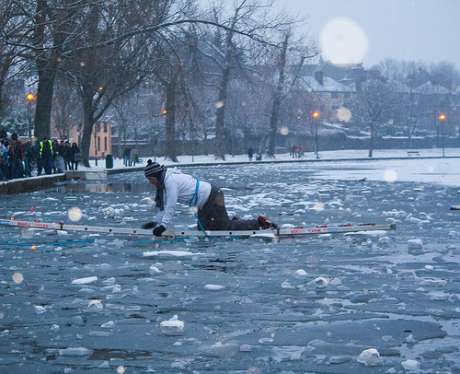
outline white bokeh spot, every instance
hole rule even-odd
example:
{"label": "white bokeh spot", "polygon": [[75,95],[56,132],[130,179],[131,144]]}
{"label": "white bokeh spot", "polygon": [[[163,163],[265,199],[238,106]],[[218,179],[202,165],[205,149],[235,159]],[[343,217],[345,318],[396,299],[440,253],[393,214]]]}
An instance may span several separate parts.
{"label": "white bokeh spot", "polygon": [[386,182],[391,183],[395,182],[396,181],[398,177],[397,172],[393,169],[386,169],[385,168],[383,177]]}
{"label": "white bokeh spot", "polygon": [[351,19],[339,17],[335,18],[328,22],[322,30],[320,36],[320,45],[323,58],[337,65],[343,65],[361,63],[364,59],[368,50],[368,39],[364,30],[356,23]]}
{"label": "white bokeh spot", "polygon": [[289,130],[288,127],[281,127],[279,131],[281,135],[286,136],[289,134]]}
{"label": "white bokeh spot", "polygon": [[350,122],[350,121],[352,117],[351,111],[347,108],[342,106],[337,111],[337,119],[342,122],[346,122],[346,123]]}
{"label": "white bokeh spot", "polygon": [[68,210],[68,215],[69,219],[73,222],[78,222],[82,217],[82,212],[80,208],[76,207],[73,207]]}
{"label": "white bokeh spot", "polygon": [[15,272],[12,276],[13,281],[17,284],[21,284],[23,282],[24,278],[23,279],[23,274],[18,272]]}

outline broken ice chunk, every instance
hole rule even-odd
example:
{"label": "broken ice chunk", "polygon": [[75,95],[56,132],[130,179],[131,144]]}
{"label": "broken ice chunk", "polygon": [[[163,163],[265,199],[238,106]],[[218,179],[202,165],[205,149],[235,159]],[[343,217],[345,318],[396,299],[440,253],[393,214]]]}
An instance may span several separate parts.
{"label": "broken ice chunk", "polygon": [[328,286],[330,281],[330,279],[329,278],[320,276],[311,281],[310,284],[314,285],[318,288],[324,288]]}
{"label": "broken ice chunk", "polygon": [[417,238],[418,239],[412,239],[408,240],[408,249],[411,250],[422,250],[423,248],[423,242],[421,239]]}
{"label": "broken ice chunk", "polygon": [[80,285],[89,284],[94,282],[98,280],[98,277],[96,276],[90,276],[92,277],[88,277],[76,279],[75,278],[72,282],[72,284],[76,285]]}
{"label": "broken ice chunk", "polygon": [[225,288],[226,287],[222,285],[212,284],[206,284],[204,287],[206,290],[215,291],[221,290]]}
{"label": "broken ice chunk", "polygon": [[409,359],[402,362],[401,363],[405,370],[417,370],[419,366],[419,362],[415,360]]}
{"label": "broken ice chunk", "polygon": [[298,277],[302,278],[307,276],[307,272],[303,269],[298,269],[297,271],[296,269],[295,275]]}
{"label": "broken ice chunk", "polygon": [[161,332],[166,335],[180,335],[183,333],[184,329],[184,322],[179,320],[177,315],[174,315],[170,320],[166,320],[161,322],[160,325]]}
{"label": "broken ice chunk", "polygon": [[362,351],[358,357],[357,361],[367,366],[375,366],[380,364],[380,355],[378,351],[374,348],[372,348]]}
{"label": "broken ice chunk", "polygon": [[89,302],[87,308],[89,311],[93,311],[95,312],[103,310],[103,304],[101,300],[94,299]]}

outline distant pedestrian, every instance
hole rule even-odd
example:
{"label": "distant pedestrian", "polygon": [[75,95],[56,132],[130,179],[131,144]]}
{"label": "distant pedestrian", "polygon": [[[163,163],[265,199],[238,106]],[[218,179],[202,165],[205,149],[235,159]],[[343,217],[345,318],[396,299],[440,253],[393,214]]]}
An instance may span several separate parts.
{"label": "distant pedestrian", "polygon": [[254,149],[251,147],[250,146],[247,152],[249,161],[252,161],[253,159],[254,153]]}
{"label": "distant pedestrian", "polygon": [[81,155],[80,150],[77,144],[76,143],[72,143],[71,150],[71,154],[72,170],[78,170],[78,165],[81,159]]}
{"label": "distant pedestrian", "polygon": [[129,147],[125,147],[123,151],[123,164],[125,167],[130,166],[131,166],[131,149]]}
{"label": "distant pedestrian", "polygon": [[9,161],[10,172],[11,178],[24,178],[23,157],[23,147],[16,133],[11,134],[11,141],[8,148],[10,163]]}
{"label": "distant pedestrian", "polygon": [[303,147],[302,145],[298,145],[298,149],[297,150],[298,154],[298,158],[302,158],[304,156],[304,152]]}
{"label": "distant pedestrian", "polygon": [[63,173],[65,169],[64,152],[65,152],[64,141],[60,140],[62,141],[58,144],[57,140],[55,144],[56,149],[55,156],[55,168],[57,173]]}
{"label": "distant pedestrian", "polygon": [[63,146],[63,152],[64,164],[64,168],[66,171],[69,170],[73,170],[72,167],[72,153],[71,146],[68,140],[66,140]]}
{"label": "distant pedestrian", "polygon": [[54,150],[53,141],[45,136],[42,141],[38,142],[38,152],[39,158],[38,174],[36,175],[41,175],[42,170],[44,169],[45,173],[48,175],[52,173],[53,166]]}
{"label": "distant pedestrian", "polygon": [[299,147],[300,146],[296,145],[294,147],[294,158],[299,158]]}
{"label": "distant pedestrian", "polygon": [[136,165],[139,161],[139,154],[137,148],[136,148],[132,150],[133,157],[132,158],[132,162],[130,166],[133,165],[131,166],[136,166]]}
{"label": "distant pedestrian", "polygon": [[7,142],[3,140],[4,141],[0,141],[0,180],[5,180],[9,179],[9,158]]}
{"label": "distant pedestrian", "polygon": [[52,166],[52,172],[54,173],[58,173],[58,158],[60,154],[59,151],[59,144],[56,138],[52,140],[53,145],[53,149]]}
{"label": "distant pedestrian", "polygon": [[33,141],[28,140],[24,145],[24,173],[26,177],[31,177],[35,158],[34,155],[34,148],[32,142]]}

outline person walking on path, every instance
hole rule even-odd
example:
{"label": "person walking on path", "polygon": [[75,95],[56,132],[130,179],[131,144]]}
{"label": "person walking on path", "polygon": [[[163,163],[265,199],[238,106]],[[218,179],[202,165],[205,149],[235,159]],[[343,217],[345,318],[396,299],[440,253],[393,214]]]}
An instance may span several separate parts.
{"label": "person walking on path", "polygon": [[66,140],[63,146],[63,150],[64,166],[65,170],[73,170],[72,165],[72,161],[71,163],[72,157],[72,153],[71,146],[68,140]]}
{"label": "person walking on path", "polygon": [[127,147],[123,149],[123,165],[126,167],[131,166],[131,148]]}
{"label": "person walking on path", "polygon": [[11,134],[11,141],[8,148],[10,163],[10,172],[11,178],[24,178],[23,157],[24,159],[23,152],[23,147],[21,142],[20,142],[16,133]]}
{"label": "person walking on path", "polygon": [[160,236],[172,223],[175,213],[177,202],[184,203],[197,208],[198,222],[198,230],[254,230],[276,228],[277,226],[264,216],[260,216],[256,219],[250,220],[242,220],[234,217],[230,220],[225,206],[224,195],[221,189],[207,182],[181,172],[175,169],[168,169],[149,159],[143,173],[151,185],[156,186],[156,196],[155,200],[158,211],[153,221],[145,223],[141,228],[148,229],[153,229],[154,236]]}
{"label": "person walking on path", "polygon": [[72,170],[78,170],[78,165],[81,159],[81,155],[80,150],[77,144],[76,143],[72,143],[71,150],[71,156]]}
{"label": "person walking on path", "polygon": [[252,161],[253,159],[254,153],[254,149],[251,147],[249,147],[248,152],[247,151],[249,161]]}

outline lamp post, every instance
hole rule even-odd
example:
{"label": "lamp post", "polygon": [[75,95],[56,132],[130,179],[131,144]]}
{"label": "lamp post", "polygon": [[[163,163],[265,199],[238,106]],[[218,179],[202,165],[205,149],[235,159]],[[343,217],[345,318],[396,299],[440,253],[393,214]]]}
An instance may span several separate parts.
{"label": "lamp post", "polygon": [[315,110],[310,113],[311,120],[314,125],[314,132],[315,152],[315,156],[318,161],[319,158],[319,153],[318,134],[318,129],[319,123],[318,123],[321,114],[319,110]]}
{"label": "lamp post", "polygon": [[36,97],[32,92],[28,92],[25,97],[28,105],[28,137],[31,138],[32,116],[32,106],[35,101],[36,101]]}
{"label": "lamp post", "polygon": [[438,114],[437,119],[438,120],[441,132],[442,151],[442,156],[444,159],[445,155],[445,148],[444,129],[444,124],[447,120],[447,117],[445,113],[442,112]]}

